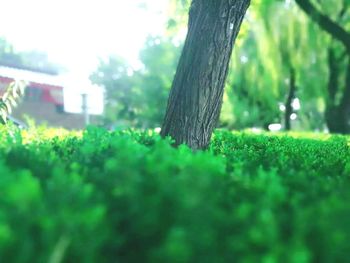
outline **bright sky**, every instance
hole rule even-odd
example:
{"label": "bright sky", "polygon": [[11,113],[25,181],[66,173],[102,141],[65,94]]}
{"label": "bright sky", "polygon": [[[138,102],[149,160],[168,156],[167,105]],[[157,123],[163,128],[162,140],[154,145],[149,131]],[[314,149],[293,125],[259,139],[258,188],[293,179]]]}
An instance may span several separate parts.
{"label": "bright sky", "polygon": [[[167,5],[168,1],[164,0],[0,0],[1,11],[0,16],[0,37],[4,37],[14,45],[17,50],[30,50],[34,49],[47,52],[51,61],[57,62],[65,66],[75,74],[88,76],[90,72],[96,69],[99,57],[106,57],[111,54],[121,55],[133,64],[137,64],[138,53],[146,38],[150,34],[161,34],[165,28]],[[142,2],[146,3],[147,9],[139,7]]]}

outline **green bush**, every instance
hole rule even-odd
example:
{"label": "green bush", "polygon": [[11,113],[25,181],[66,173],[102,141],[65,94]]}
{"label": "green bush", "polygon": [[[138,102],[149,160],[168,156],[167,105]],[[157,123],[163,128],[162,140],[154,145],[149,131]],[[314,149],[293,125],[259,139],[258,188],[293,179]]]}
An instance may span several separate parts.
{"label": "green bush", "polygon": [[349,137],[339,136],[313,139],[225,132],[217,132],[208,151],[194,153],[186,147],[172,148],[170,140],[163,140],[155,133],[125,132],[110,132],[96,128],[90,128],[81,134],[54,130],[33,130],[20,132],[14,128],[0,128],[0,262],[235,262],[347,262],[350,249],[350,156]]}

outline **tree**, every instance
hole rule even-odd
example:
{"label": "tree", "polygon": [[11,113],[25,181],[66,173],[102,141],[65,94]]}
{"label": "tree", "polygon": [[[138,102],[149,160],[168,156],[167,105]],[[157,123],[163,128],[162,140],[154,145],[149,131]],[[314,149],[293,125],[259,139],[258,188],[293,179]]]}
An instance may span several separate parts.
{"label": "tree", "polygon": [[161,131],[161,136],[171,136],[175,141],[176,145],[184,143],[193,149],[202,149],[208,146],[213,130],[217,124],[221,109],[224,90],[224,86],[228,71],[233,46],[245,14],[250,4],[250,0],[218,0],[214,1],[210,0],[192,0],[189,16],[188,28],[188,32],[172,86],[169,98],[166,112]]}
{"label": "tree", "polygon": [[[327,64],[328,48],[332,46],[336,60],[332,64],[337,70],[338,74],[334,74],[332,87],[339,87],[335,98],[338,99],[344,95],[344,79],[346,66],[344,56],[344,51],[339,44],[333,43],[331,37],[310,20],[308,16],[300,9],[294,1],[274,1],[257,2],[251,6],[248,19],[244,26],[245,37],[238,42],[240,46],[236,51],[233,67],[236,74],[230,79],[228,102],[232,101],[232,111],[234,117],[229,124],[232,128],[264,127],[263,123],[269,123],[282,120],[283,113],[285,128],[321,130],[325,129],[325,112],[330,100],[327,88],[328,77],[330,70]],[[339,12],[343,13],[342,25],[346,25],[346,15],[340,1],[335,3],[326,0],[318,2],[325,12],[329,13],[331,17],[336,18]],[[298,116],[297,120],[291,122],[290,118]],[[335,118],[333,123],[339,123]]]}
{"label": "tree", "polygon": [[111,57],[107,60],[101,60],[99,67],[91,76],[91,82],[104,86],[106,91],[105,110],[103,121],[104,125],[109,126],[118,127],[129,126],[143,128],[153,128],[160,127],[163,117],[163,113],[166,107],[167,98],[175,72],[178,59],[181,48],[173,43],[176,42],[170,37],[149,37],[139,55],[141,64],[141,68],[136,70],[131,67],[123,58]]}
{"label": "tree", "polygon": [[[348,24],[350,3],[346,0],[340,1],[341,5],[334,19],[326,15],[320,10],[309,0],[296,0],[296,2],[303,11],[323,30],[329,34],[334,41],[330,47],[328,45],[328,58],[329,74],[327,106],[325,115],[328,127],[330,132],[339,133],[350,133],[350,51],[350,34],[341,23]],[[344,62],[346,66],[342,66]],[[333,4],[332,5],[337,7],[337,5]]]}
{"label": "tree", "polygon": [[105,111],[103,116],[102,123],[107,126],[112,126],[116,125],[116,122],[125,122],[126,119],[128,122],[133,123],[135,119],[135,110],[133,106],[134,90],[134,84],[139,75],[133,73],[132,70],[122,58],[110,56],[107,60],[101,60],[97,69],[90,77],[91,81],[96,84],[103,86],[105,90]]}

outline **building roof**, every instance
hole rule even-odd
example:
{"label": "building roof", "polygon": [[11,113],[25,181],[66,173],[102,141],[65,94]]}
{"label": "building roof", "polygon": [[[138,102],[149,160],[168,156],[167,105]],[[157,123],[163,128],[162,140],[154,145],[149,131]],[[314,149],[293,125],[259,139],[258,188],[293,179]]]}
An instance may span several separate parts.
{"label": "building roof", "polygon": [[22,80],[34,83],[50,85],[51,86],[58,86],[63,87],[63,81],[61,77],[57,75],[52,75],[39,72],[37,72],[21,69],[4,66],[0,65],[0,77],[10,78],[11,79],[18,80]]}

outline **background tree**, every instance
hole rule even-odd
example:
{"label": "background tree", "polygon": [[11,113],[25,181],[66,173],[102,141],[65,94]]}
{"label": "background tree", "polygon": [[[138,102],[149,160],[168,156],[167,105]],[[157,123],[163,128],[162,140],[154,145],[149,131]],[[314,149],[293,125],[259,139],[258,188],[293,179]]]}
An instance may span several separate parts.
{"label": "background tree", "polygon": [[303,11],[323,30],[328,33],[332,40],[330,45],[325,45],[328,55],[329,78],[328,85],[328,92],[326,114],[326,119],[328,127],[331,132],[342,133],[350,133],[350,31],[346,31],[350,26],[350,4],[348,0],[338,1],[330,3],[330,1],[321,1],[313,2],[309,0],[296,0],[296,2]]}
{"label": "background tree", "polygon": [[266,124],[273,122],[281,122],[287,129],[291,128],[290,118],[296,119],[292,127],[305,130],[324,130],[324,119],[322,115],[325,110],[326,101],[328,96],[326,87],[328,72],[326,63],[327,53],[324,47],[330,44],[330,38],[325,34],[303,14],[294,1],[255,1],[251,8],[242,40],[238,42],[239,46],[232,66],[237,73],[229,82],[232,88],[227,89],[229,93],[226,102],[226,108],[231,108],[234,116],[241,116],[232,120],[226,119],[232,128],[243,128],[251,126],[266,128]]}
{"label": "background tree", "polygon": [[107,61],[101,60],[99,67],[91,76],[91,80],[95,83],[104,86],[106,90],[106,98],[105,113],[103,119],[103,123],[108,126],[150,128],[160,127],[166,105],[167,98],[173,77],[175,73],[176,66],[181,48],[173,38],[164,36],[165,37],[149,37],[140,53],[141,68],[136,70],[131,67],[126,61],[118,57],[110,57]]}

